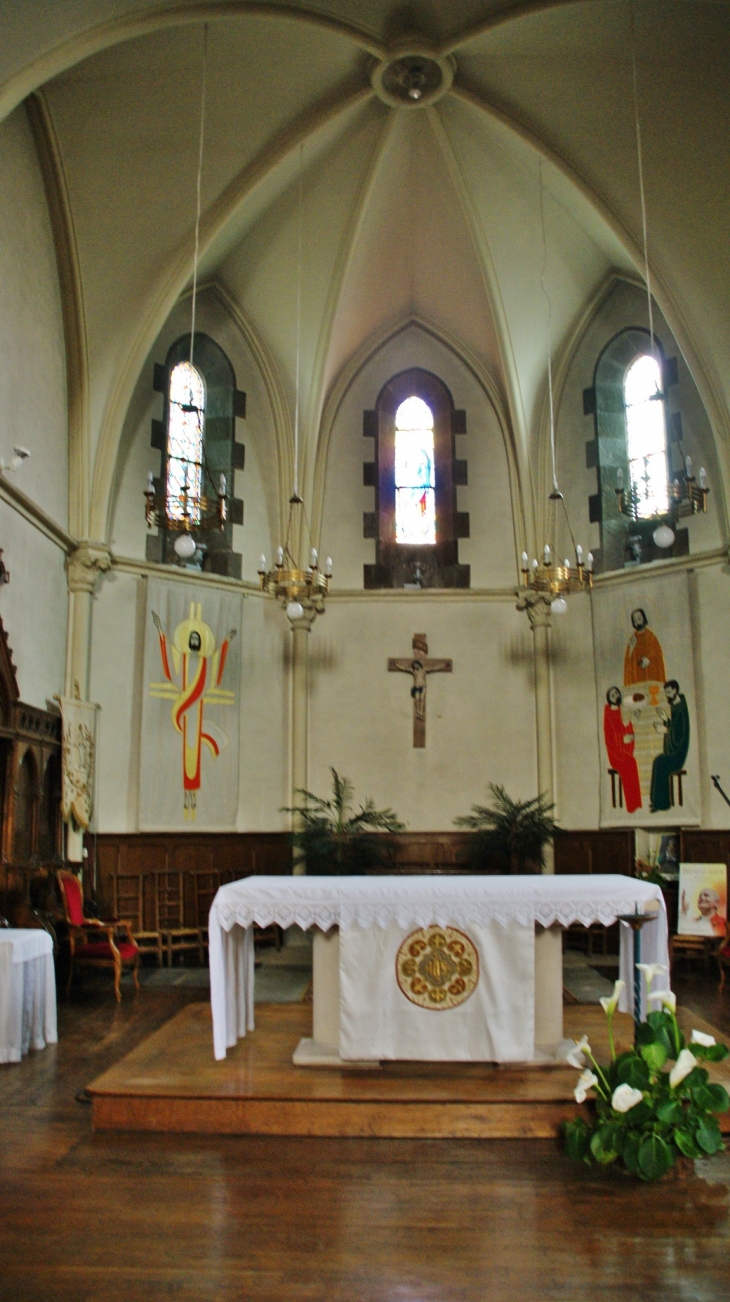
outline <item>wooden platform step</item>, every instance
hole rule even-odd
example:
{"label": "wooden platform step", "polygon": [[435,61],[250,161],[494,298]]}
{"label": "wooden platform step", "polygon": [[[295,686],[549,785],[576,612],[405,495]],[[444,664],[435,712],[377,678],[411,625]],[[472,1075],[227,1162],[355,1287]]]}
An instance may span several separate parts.
{"label": "wooden platform step", "polygon": [[[581,1112],[572,1095],[577,1073],[569,1067],[498,1067],[482,1064],[389,1063],[374,1071],[297,1068],[290,1059],[299,1038],[311,1034],[311,1007],[296,1004],[256,1006],[256,1030],[237,1045],[222,1063],[213,1059],[210,1009],[206,1003],[190,1004],[90,1086],[94,1129],[316,1136],[413,1138],[549,1138],[557,1135],[563,1121]],[[577,1039],[586,1032],[600,1056],[606,1058],[605,1018],[600,1008],[585,1005],[565,1007],[565,1034]],[[628,1047],[632,1038],[632,1019],[618,1015],[615,1027],[618,1048]],[[722,1063],[716,1074],[727,1086],[730,1070]],[[695,1016],[691,1024],[714,1034],[713,1029]]]}

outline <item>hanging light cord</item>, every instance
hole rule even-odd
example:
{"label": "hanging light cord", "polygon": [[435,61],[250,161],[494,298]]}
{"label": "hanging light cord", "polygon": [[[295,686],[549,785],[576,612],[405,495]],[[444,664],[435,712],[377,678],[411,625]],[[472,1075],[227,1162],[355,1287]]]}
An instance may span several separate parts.
{"label": "hanging light cord", "polygon": [[639,184],[642,226],[645,283],[647,292],[651,352],[655,351],[655,342],[653,322],[653,313],[648,248],[647,224],[644,179],[642,139],[639,112],[635,22],[634,5],[633,0],[629,0],[633,102]]}
{"label": "hanging light cord", "polygon": [[540,212],[543,252],[543,259],[541,273],[541,288],[547,303],[547,357],[550,433],[552,481],[553,493],[559,493],[557,476],[554,419],[554,411],[551,352],[551,325],[552,305],[545,281],[547,262],[547,250],[544,205],[544,195],[542,161],[540,156],[539,163],[539,180]]}
{"label": "hanging light cord", "polygon": [[300,408],[300,356],[301,334],[301,294],[302,272],[302,176],[303,142],[300,146],[298,186],[298,232],[297,255],[297,284],[295,388],[294,456],[293,498],[299,498],[298,483],[299,412]]}
{"label": "hanging light cord", "polygon": [[194,351],[199,248],[199,237],[201,210],[201,189],[205,132],[207,81],[208,25],[205,22],[203,40],[201,100],[199,142],[196,188],[196,210],[193,275],[191,325],[190,361],[191,367],[194,362]]}

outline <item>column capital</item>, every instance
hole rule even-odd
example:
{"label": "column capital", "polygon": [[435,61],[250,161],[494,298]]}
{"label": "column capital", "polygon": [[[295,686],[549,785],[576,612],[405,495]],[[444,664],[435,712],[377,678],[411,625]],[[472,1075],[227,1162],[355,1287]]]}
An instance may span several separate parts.
{"label": "column capital", "polygon": [[69,591],[74,592],[93,593],[100,575],[108,571],[113,563],[110,549],[103,543],[90,542],[85,540],[78,544],[73,552],[65,559]]}
{"label": "column capital", "polygon": [[520,588],[516,594],[518,599],[516,608],[520,611],[526,611],[532,630],[551,627],[551,599],[546,593],[538,592],[530,588]]}

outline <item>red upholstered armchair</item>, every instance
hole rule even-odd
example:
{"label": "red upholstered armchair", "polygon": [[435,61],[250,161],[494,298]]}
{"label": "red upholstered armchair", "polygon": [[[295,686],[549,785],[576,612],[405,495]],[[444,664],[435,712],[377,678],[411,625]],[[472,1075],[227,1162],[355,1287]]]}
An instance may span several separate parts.
{"label": "red upholstered armchair", "polygon": [[121,1002],[120,981],[123,967],[132,967],[135,989],[139,991],[138,974],[140,952],[128,921],[114,920],[104,921],[86,918],[84,914],[81,884],[73,873],[59,869],[57,875],[65,914],[69,929],[70,965],[67,994],[70,990],[75,967],[89,966],[113,969],[116,1001]]}

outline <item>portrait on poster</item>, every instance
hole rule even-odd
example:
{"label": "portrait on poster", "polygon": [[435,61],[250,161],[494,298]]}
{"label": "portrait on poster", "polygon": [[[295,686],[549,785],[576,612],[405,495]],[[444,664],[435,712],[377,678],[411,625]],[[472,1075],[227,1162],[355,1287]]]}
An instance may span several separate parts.
{"label": "portrait on poster", "polygon": [[679,884],[678,934],[712,937],[721,937],[725,935],[727,920],[727,869],[726,864],[680,863]]}

